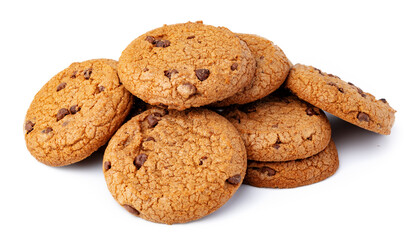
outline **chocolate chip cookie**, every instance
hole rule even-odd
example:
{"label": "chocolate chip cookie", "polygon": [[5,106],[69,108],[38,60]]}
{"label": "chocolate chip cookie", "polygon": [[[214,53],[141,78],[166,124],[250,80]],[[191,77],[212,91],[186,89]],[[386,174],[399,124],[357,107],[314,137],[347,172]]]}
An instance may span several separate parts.
{"label": "chocolate chip cookie", "polygon": [[173,110],[168,110],[153,108],[134,117],[119,129],[110,141],[104,155],[103,169],[108,188],[116,201],[129,212],[144,219],[156,222],[169,224],[182,223],[201,218],[213,212],[227,202],[240,186],[245,175],[247,162],[244,144],[236,129],[226,119],[211,111],[203,109],[189,109],[181,112]]}
{"label": "chocolate chip cookie", "polygon": [[167,25],[144,34],[133,41],[123,52],[119,60],[119,73],[121,81],[130,92],[151,105],[164,105],[171,109],[183,110],[187,108],[205,105],[222,100],[235,94],[251,82],[255,71],[255,60],[246,44],[242,41],[229,30],[223,27],[216,27],[205,25],[201,22]]}
{"label": "chocolate chip cookie", "polygon": [[380,134],[389,135],[395,119],[395,111],[384,98],[378,100],[372,95],[362,90],[352,83],[343,81],[338,77],[334,75],[325,73],[318,69],[311,66],[296,64],[290,71],[286,84],[287,88],[300,98],[344,120],[363,128]]}
{"label": "chocolate chip cookie", "polygon": [[271,41],[256,35],[248,34],[238,34],[237,36],[246,43],[254,56],[256,61],[256,69],[253,82],[236,94],[222,101],[212,104],[215,106],[227,106],[233,104],[245,104],[262,98],[270,94],[282,85],[288,75],[291,64],[282,50]]}
{"label": "chocolate chip cookie", "polygon": [[331,134],[331,130],[329,122],[325,114],[319,109],[303,101],[292,95],[284,96],[279,94],[271,96],[253,103],[239,106],[225,112],[224,115],[237,129],[240,133],[245,143],[248,155],[248,159],[259,161],[286,161],[309,157],[321,151],[326,147],[330,140]]}
{"label": "chocolate chip cookie", "polygon": [[268,162],[248,161],[248,166],[246,176],[243,183],[258,187],[279,188],[292,188],[312,184],[323,180],[333,175],[336,171],[338,169],[339,163],[338,155],[336,147],[332,139],[324,150],[317,154],[308,158],[284,162]]}
{"label": "chocolate chip cookie", "polygon": [[27,148],[36,159],[45,164],[52,166],[63,166],[83,160],[107,142],[112,135],[119,127],[129,112],[132,104],[132,95],[120,84],[116,69],[117,61],[106,59],[97,59],[78,63],[74,63],[56,75],[48,82],[42,88],[35,96],[26,114],[24,125],[24,131]]}

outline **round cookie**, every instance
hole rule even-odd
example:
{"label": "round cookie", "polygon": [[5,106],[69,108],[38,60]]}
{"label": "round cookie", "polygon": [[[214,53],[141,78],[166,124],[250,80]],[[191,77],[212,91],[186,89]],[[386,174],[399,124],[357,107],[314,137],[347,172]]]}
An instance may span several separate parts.
{"label": "round cookie", "polygon": [[325,114],[319,109],[293,96],[278,96],[276,95],[247,105],[243,105],[227,111],[224,115],[237,129],[240,133],[245,143],[248,159],[259,161],[286,161],[309,157],[321,151],[326,147],[330,140],[331,134],[331,130],[329,122]]}
{"label": "round cookie", "polygon": [[243,183],[257,187],[278,188],[293,188],[312,184],[323,180],[333,175],[336,171],[338,169],[339,163],[338,155],[336,147],[333,141],[331,140],[327,147],[321,152],[308,158],[284,162],[268,162],[248,161],[247,173]]}
{"label": "round cookie", "polygon": [[383,98],[378,100],[372,95],[363,91],[352,83],[343,81],[338,77],[334,75],[325,73],[318,69],[311,66],[296,64],[290,71],[289,75],[286,82],[286,87],[292,91],[296,95],[300,98],[344,120],[363,128],[380,134],[389,135],[395,119],[395,111]]}
{"label": "round cookie", "polygon": [[65,166],[83,160],[107,142],[113,134],[119,127],[129,112],[132,104],[132,95],[120,84],[117,72],[117,62],[109,59],[98,59],[73,63],[67,68],[56,75],[41,88],[34,98],[26,114],[24,126],[26,145],[31,154],[42,163],[52,166]]}
{"label": "round cookie", "polygon": [[180,112],[173,110],[168,111],[163,109],[153,108],[134,117],[119,129],[110,141],[104,155],[103,169],[108,188],[116,201],[131,213],[144,219],[155,222],[168,224],[183,223],[201,218],[211,213],[228,201],[240,186],[245,175],[247,165],[246,154],[243,142],[236,129],[226,119],[211,111],[204,109],[191,109]]}
{"label": "round cookie", "polygon": [[119,60],[119,73],[121,81],[130,92],[151,105],[164,105],[171,109],[183,110],[187,108],[205,105],[230,97],[242,89],[252,81],[255,70],[255,61],[247,45],[225,27],[216,27],[205,25],[201,22],[169,25],[150,31],[134,40],[123,52]]}
{"label": "round cookie", "polygon": [[273,42],[259,36],[250,34],[238,34],[237,36],[246,43],[254,56],[256,61],[256,69],[253,81],[247,86],[236,94],[219,102],[213,104],[213,106],[226,106],[234,104],[245,104],[262,98],[270,94],[282,85],[288,75],[291,64],[281,49],[277,46],[273,44]]}

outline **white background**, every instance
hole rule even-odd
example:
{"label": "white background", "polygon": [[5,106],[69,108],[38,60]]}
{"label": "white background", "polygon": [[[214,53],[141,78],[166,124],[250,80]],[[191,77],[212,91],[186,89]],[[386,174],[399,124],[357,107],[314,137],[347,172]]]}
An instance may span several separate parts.
{"label": "white background", "polygon": [[[416,211],[415,185],[416,181],[415,126],[414,120],[415,104],[416,9],[410,1],[346,1],[342,3],[335,1],[286,1],[282,2],[250,1],[159,1],[148,0],[131,2],[117,1],[1,1],[0,8],[1,113],[0,218],[0,239],[213,239],[415,239]],[[339,151],[340,167],[334,176],[320,183],[293,189],[262,189],[243,185],[230,201],[219,210],[207,217],[190,223],[169,226],[145,221],[128,213],[114,201],[107,189],[101,169],[102,150],[84,161],[67,167],[53,168],[37,162],[26,149],[24,141],[23,124],[26,111],[34,95],[50,78],[73,62],[97,58],[118,58],[122,50],[136,37],[163,24],[202,20],[207,24],[227,27],[234,32],[258,34],[272,40],[283,49],[292,62],[312,65],[354,83],[379,98],[386,98],[397,111],[395,124],[390,136],[379,135],[359,128],[332,117],[333,136]]]}

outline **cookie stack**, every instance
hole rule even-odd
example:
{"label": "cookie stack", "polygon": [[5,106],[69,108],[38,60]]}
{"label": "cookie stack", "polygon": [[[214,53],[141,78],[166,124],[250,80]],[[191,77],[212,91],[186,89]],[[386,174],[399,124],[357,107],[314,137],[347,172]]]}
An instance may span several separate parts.
{"label": "cookie stack", "polygon": [[51,166],[65,166],[82,160],[108,142],[103,159],[103,171],[108,188],[116,201],[132,214],[150,221],[169,224],[189,222],[210,214],[230,199],[243,182],[258,187],[291,188],[318,182],[334,174],[338,167],[338,154],[334,143],[331,139],[331,127],[323,110],[368,130],[383,134],[389,134],[394,121],[394,111],[384,99],[376,100],[373,96],[331,74],[327,74],[315,68],[298,64],[293,66],[281,49],[268,40],[255,35],[234,33],[226,28],[188,22],[183,24],[167,25],[144,34],[131,42],[122,53],[119,60],[97,59],[73,64],[55,76],[37,93],[28,110],[24,125],[27,148],[37,160]]}

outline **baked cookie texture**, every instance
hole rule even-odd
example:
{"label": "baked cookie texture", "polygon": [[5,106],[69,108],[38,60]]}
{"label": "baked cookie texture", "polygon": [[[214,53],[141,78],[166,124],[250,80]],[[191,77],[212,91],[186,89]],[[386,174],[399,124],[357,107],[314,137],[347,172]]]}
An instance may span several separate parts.
{"label": "baked cookie texture", "polygon": [[324,112],[292,95],[284,96],[286,95],[272,94],[274,95],[253,103],[239,106],[224,112],[224,116],[235,126],[241,135],[245,143],[248,159],[259,161],[286,161],[309,157],[323,150],[329,143],[331,136],[331,128],[328,120]]}
{"label": "baked cookie texture", "polygon": [[327,147],[324,150],[317,154],[308,158],[284,162],[268,162],[248,161],[247,173],[243,183],[257,187],[278,188],[293,188],[312,184],[323,180],[333,175],[338,168],[339,162],[337,150],[334,142],[331,140]]}
{"label": "baked cookie texture", "polygon": [[134,117],[120,128],[110,141],[104,155],[103,169],[108,188],[116,201],[131,213],[144,219],[155,222],[168,224],[183,223],[198,219],[211,213],[227,202],[240,186],[244,178],[247,165],[246,153],[243,142],[236,129],[223,117],[211,111],[204,109],[191,109],[180,112],[178,111],[153,108]]}
{"label": "baked cookie texture", "polygon": [[219,102],[212,104],[217,107],[228,106],[234,104],[245,104],[262,98],[270,94],[282,85],[288,75],[291,64],[290,62],[282,50],[271,41],[259,36],[251,34],[237,34],[238,37],[246,43],[254,56],[256,63],[256,68],[254,77],[252,83],[248,85],[236,94]]}
{"label": "baked cookie texture", "polygon": [[363,91],[352,83],[343,81],[338,77],[334,75],[325,73],[318,69],[311,66],[296,64],[291,69],[286,82],[286,87],[292,92],[300,98],[344,120],[363,128],[380,134],[389,135],[395,119],[395,111],[384,98],[378,100],[371,94]]}
{"label": "baked cookie texture", "polygon": [[147,32],[130,43],[120,56],[118,70],[121,81],[130,92],[151,105],[163,105],[171,109],[183,110],[187,108],[205,105],[222,100],[235,94],[252,81],[255,70],[255,60],[245,42],[241,41],[234,33],[223,27],[216,27],[205,25],[201,22],[169,25]]}
{"label": "baked cookie texture", "polygon": [[113,134],[119,127],[129,112],[132,104],[132,95],[120,84],[117,72],[117,61],[106,59],[96,59],[83,62],[72,63],[69,67],[59,73],[46,83],[35,96],[26,114],[24,126],[25,141],[28,149],[35,158],[46,165],[55,166],[65,166],[83,160],[107,142]]}

